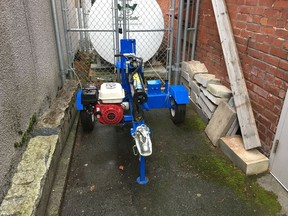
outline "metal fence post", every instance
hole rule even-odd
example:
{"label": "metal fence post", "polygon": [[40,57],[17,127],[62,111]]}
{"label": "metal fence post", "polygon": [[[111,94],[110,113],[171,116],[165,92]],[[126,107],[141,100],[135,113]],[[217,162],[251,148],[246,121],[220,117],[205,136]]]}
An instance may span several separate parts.
{"label": "metal fence post", "polygon": [[199,12],[200,0],[197,0],[196,5],[195,19],[194,22],[194,32],[193,36],[192,49],[191,59],[194,60],[195,56],[196,39],[197,38],[198,20]]}
{"label": "metal fence post", "polygon": [[177,84],[179,83],[180,69],[180,60],[181,42],[182,29],[183,15],[183,10],[184,0],[179,0],[178,17],[178,26],[177,33],[176,48],[176,52],[175,69],[175,84]]}

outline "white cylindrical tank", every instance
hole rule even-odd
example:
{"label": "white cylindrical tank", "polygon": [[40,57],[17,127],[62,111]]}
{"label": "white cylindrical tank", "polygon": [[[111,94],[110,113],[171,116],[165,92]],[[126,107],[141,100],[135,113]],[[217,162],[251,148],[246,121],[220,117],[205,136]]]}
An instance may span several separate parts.
{"label": "white cylindrical tank", "polygon": [[[159,31],[160,30],[164,30],[164,21],[161,9],[156,0],[128,0],[127,22],[130,30],[156,30],[158,31],[131,32],[129,34],[129,38],[136,39],[136,49],[137,55],[142,57],[145,62],[152,58],[159,48],[163,39],[164,31]],[[114,18],[112,14],[112,0],[96,0],[91,9],[89,16],[89,28],[97,30],[112,30],[113,28]],[[90,40],[98,54],[104,59],[113,64],[114,62],[113,39],[113,34],[110,32],[90,32]],[[122,1],[119,0],[118,8],[119,20],[118,24],[120,28],[123,27]],[[123,34],[119,34],[121,40],[123,38]]]}

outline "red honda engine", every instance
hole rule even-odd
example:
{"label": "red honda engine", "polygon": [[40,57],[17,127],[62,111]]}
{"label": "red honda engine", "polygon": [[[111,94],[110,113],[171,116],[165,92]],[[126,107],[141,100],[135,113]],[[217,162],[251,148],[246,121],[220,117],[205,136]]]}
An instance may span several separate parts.
{"label": "red honda engine", "polygon": [[123,118],[124,110],[124,109],[121,104],[109,104],[99,103],[101,104],[96,104],[96,114],[98,121],[104,124],[117,124],[121,122]]}

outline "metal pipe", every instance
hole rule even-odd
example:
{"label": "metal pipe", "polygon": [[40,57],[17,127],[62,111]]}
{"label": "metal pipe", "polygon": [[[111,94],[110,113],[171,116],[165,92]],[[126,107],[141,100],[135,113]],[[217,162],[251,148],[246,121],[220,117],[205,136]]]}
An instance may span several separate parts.
{"label": "metal pipe", "polygon": [[188,23],[190,8],[190,0],[187,1],[186,9],[185,20],[184,35],[183,44],[182,57],[182,61],[185,61],[186,49],[187,35]]}
{"label": "metal pipe", "polygon": [[179,0],[178,17],[178,26],[177,35],[176,48],[176,52],[175,69],[175,84],[178,84],[179,78],[180,72],[179,74],[180,68],[180,59],[181,41],[182,25],[183,19],[182,21],[183,15],[183,10],[184,0]]}
{"label": "metal pipe", "polygon": [[114,32],[114,30],[103,30],[89,29],[85,29],[75,28],[71,28],[66,31],[71,32]]}
{"label": "metal pipe", "polygon": [[71,55],[72,51],[71,53],[72,47],[68,44],[70,44],[70,41],[68,35],[67,28],[68,30],[67,21],[67,15],[66,10],[67,12],[67,6],[64,1],[65,0],[61,0],[62,13],[63,21],[64,34],[66,49],[67,58],[68,64],[68,68],[69,77],[72,78],[74,77],[73,71],[69,69],[71,67],[72,69],[72,62],[73,56]]}
{"label": "metal pipe", "polygon": [[[117,4],[118,6],[118,0],[114,0],[114,7],[115,15],[114,13],[115,19],[115,41],[116,51],[115,49],[116,54],[119,54],[120,53],[119,44],[119,25],[118,27],[119,22],[119,18],[118,9]],[[117,81],[120,82],[120,70],[118,67],[117,72]],[[120,60],[118,56],[116,59],[116,61],[119,61]]]}
{"label": "metal pipe", "polygon": [[[69,32],[113,32],[116,30],[104,30],[88,29],[82,29],[76,28],[72,28],[67,30]],[[141,29],[137,30],[126,30],[126,32],[162,32],[169,31],[169,29],[154,29],[150,30],[152,29],[140,30]]]}
{"label": "metal pipe", "polygon": [[60,36],[59,25],[57,11],[55,0],[51,0],[51,5],[53,21],[55,34],[56,43],[58,56],[59,65],[61,76],[62,86],[63,86],[66,80],[66,74],[64,64],[62,48],[61,38]]}
{"label": "metal pipe", "polygon": [[191,60],[194,60],[195,56],[195,55],[196,39],[198,26],[198,22],[199,10],[200,0],[197,0],[196,5],[195,19],[194,24],[194,30],[195,28],[193,36],[192,49]]}
{"label": "metal pipe", "polygon": [[[81,29],[83,28],[82,23],[82,18],[80,6],[80,0],[77,1],[77,6],[78,22],[79,28]],[[82,51],[83,51],[83,35],[81,31],[80,34],[80,40],[79,44],[80,46],[79,50]]]}
{"label": "metal pipe", "polygon": [[171,12],[170,23],[169,22],[170,28],[169,43],[169,47],[168,49],[169,53],[169,57],[168,64],[169,62],[168,69],[168,82],[170,86],[171,80],[172,64],[172,58],[173,52],[172,54],[173,46],[173,42],[174,30],[174,26],[175,10],[175,0],[172,0],[172,3],[170,11]]}
{"label": "metal pipe", "polygon": [[[82,8],[83,18],[84,29],[88,28],[88,23],[87,19],[88,13],[86,13],[86,9],[87,5],[86,6],[86,1],[84,1],[84,7]],[[87,32],[84,32],[84,46],[86,51],[88,51],[90,49],[89,45],[88,41],[89,43],[89,37]]]}
{"label": "metal pipe", "polygon": [[127,39],[127,23],[126,8],[126,0],[122,0],[123,6],[122,4],[123,8],[122,6],[123,10],[122,8],[123,12],[123,39]]}

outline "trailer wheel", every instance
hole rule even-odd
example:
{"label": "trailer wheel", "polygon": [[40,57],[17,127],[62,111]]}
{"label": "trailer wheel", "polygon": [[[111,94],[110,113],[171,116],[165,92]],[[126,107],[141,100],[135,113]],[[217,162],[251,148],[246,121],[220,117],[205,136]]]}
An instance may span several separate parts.
{"label": "trailer wheel", "polygon": [[172,97],[171,102],[170,115],[172,120],[174,123],[175,124],[179,124],[184,122],[186,114],[186,104],[177,104],[173,98]]}
{"label": "trailer wheel", "polygon": [[94,128],[95,118],[94,114],[91,114],[89,113],[85,110],[81,110],[80,113],[80,117],[82,126],[84,131],[92,131]]}

